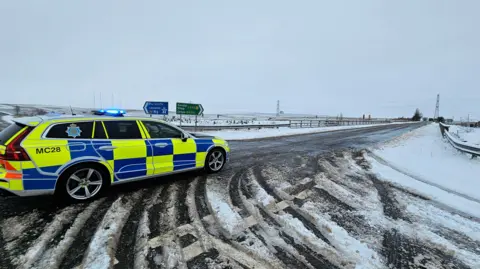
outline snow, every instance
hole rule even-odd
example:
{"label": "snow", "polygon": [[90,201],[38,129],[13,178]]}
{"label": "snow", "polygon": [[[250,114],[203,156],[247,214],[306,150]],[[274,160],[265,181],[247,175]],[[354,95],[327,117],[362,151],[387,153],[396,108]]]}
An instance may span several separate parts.
{"label": "snow", "polygon": [[136,237],[134,249],[135,256],[134,257],[134,268],[148,268],[148,264],[147,257],[149,251],[148,244],[149,234],[150,236],[149,221],[150,221],[148,212],[153,206],[158,203],[160,195],[163,190],[163,186],[161,186],[156,188],[152,195],[147,202],[141,218],[139,222],[138,227],[136,233]]}
{"label": "snow", "polygon": [[243,224],[243,220],[238,213],[235,212],[224,200],[218,193],[214,192],[207,192],[208,198],[216,215],[218,216],[218,220],[224,229],[226,229],[228,233],[233,235],[238,233],[244,229]]}
{"label": "snow", "polygon": [[432,200],[436,201],[449,206],[470,215],[480,218],[480,204],[474,201],[460,197],[457,195],[414,179],[378,162],[374,158],[366,157],[371,162],[373,171],[380,175],[379,179],[395,183],[401,185],[414,192],[425,196]]}
{"label": "snow", "polygon": [[[377,124],[375,125],[360,125],[340,126],[330,127],[308,128],[304,128],[296,129],[294,128],[282,127],[274,129],[268,129],[242,130],[237,131],[235,130],[213,131],[211,132],[201,132],[209,135],[216,136],[228,140],[244,140],[264,138],[271,137],[276,137],[296,135],[317,133],[348,129],[357,128],[366,128],[374,126],[385,125],[389,124]],[[389,123],[392,124],[399,124],[397,123]]]}
{"label": "snow", "polygon": [[449,132],[455,135],[456,135],[462,140],[473,146],[480,146],[480,128],[473,128],[457,126],[452,125],[449,129]]}
{"label": "snow", "polygon": [[101,223],[98,227],[91,241],[83,261],[83,268],[93,268],[97,269],[104,268],[112,268],[115,259],[114,257],[117,245],[122,229],[130,214],[131,210],[136,202],[141,196],[143,192],[137,192],[129,196],[119,197],[111,206],[105,215]]}
{"label": "snow", "polygon": [[[284,231],[295,239],[295,241],[300,242],[323,256],[329,260],[329,261],[338,266],[346,264],[344,263],[352,264],[352,260],[347,257],[341,256],[337,253],[335,249],[323,241],[318,239],[311,231],[307,229],[303,223],[298,219],[287,213],[282,213],[277,216],[277,220],[279,220],[283,226]],[[349,268],[348,266],[344,266],[345,268]]]}
{"label": "snow", "polygon": [[380,175],[381,179],[400,184],[426,195],[434,200],[476,217],[480,217],[480,195],[478,191],[480,168],[480,161],[458,151],[442,138],[437,124],[431,124],[410,132],[373,151],[373,154],[386,161],[388,165],[384,164],[369,156],[366,157],[372,164],[373,171]]}
{"label": "snow", "polygon": [[35,261],[42,256],[49,242],[61,231],[62,227],[68,223],[71,219],[75,217],[79,210],[72,207],[67,207],[58,214],[56,215],[54,219],[51,223],[47,225],[43,232],[35,241],[25,254],[20,258],[19,263],[19,268],[31,268]]}
{"label": "snow", "polygon": [[211,184],[213,179],[209,178],[207,181],[207,185],[206,192],[207,200],[216,219],[223,229],[227,232],[229,236],[234,236],[241,232],[245,229],[244,225],[243,220],[239,214],[230,206],[231,204],[228,197],[229,197],[228,188],[222,188],[217,184]]}
{"label": "snow", "polygon": [[16,216],[6,219],[1,222],[2,235],[6,243],[4,247],[7,250],[12,250],[16,248],[18,242],[21,235],[30,229],[32,229],[41,216],[36,210],[34,212],[20,216]]}
{"label": "snow", "polygon": [[13,116],[9,115],[5,115],[7,116],[3,116],[1,117],[2,121],[6,122],[10,124],[14,123],[13,122]]}
{"label": "snow", "polygon": [[[252,190],[256,200],[263,206],[268,206],[274,203],[275,203],[275,199],[266,192],[260,185],[256,180],[251,180],[249,184],[251,189]],[[250,168],[249,173],[249,179],[254,178],[253,172],[252,172]]]}
{"label": "snow", "polygon": [[85,224],[88,219],[98,207],[105,199],[103,198],[93,202],[83,211],[77,215],[75,221],[67,231],[64,236],[62,240],[58,243],[54,249],[49,249],[42,255],[42,259],[39,264],[39,268],[59,268],[61,263],[63,259],[67,254],[69,249],[73,243],[77,236],[82,230]]}
{"label": "snow", "polygon": [[476,222],[458,215],[447,212],[429,203],[421,202],[416,198],[405,194],[397,190],[395,196],[401,199],[397,199],[406,209],[408,213],[420,220],[420,222],[427,223],[432,227],[436,227],[441,226],[449,229],[458,231],[473,240],[480,241],[480,228],[478,223]]}
{"label": "snow", "polygon": [[311,216],[316,220],[317,226],[328,227],[329,233],[323,235],[331,242],[334,247],[350,258],[348,259],[354,260],[356,265],[355,269],[379,268],[383,268],[381,257],[378,253],[373,250],[365,243],[360,241],[349,235],[347,231],[334,222],[329,220],[320,214],[315,213],[317,205],[308,201],[301,207],[304,209],[309,211]]}

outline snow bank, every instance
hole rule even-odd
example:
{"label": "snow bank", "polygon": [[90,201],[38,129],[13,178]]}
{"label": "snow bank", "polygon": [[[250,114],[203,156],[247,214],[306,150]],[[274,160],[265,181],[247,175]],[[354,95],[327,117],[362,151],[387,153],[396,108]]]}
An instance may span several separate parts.
{"label": "snow bank", "polygon": [[480,146],[480,128],[472,128],[457,126],[451,126],[450,125],[449,132],[457,135],[462,140],[474,146]]}
{"label": "snow bank", "polygon": [[[442,138],[437,124],[431,124],[410,132],[386,144],[383,148],[374,150],[373,153],[401,171],[425,181],[421,182],[403,174],[370,158],[374,172],[379,173],[382,179],[401,184],[425,194],[431,198],[469,214],[480,217],[480,206],[474,200],[480,200],[480,195],[478,191],[480,170],[480,160],[472,159],[467,155],[456,150]],[[466,199],[454,194],[455,191],[465,197],[473,199]]]}
{"label": "snow bank", "polygon": [[[235,131],[235,130],[214,131],[210,132],[201,132],[206,134],[220,137],[229,140],[245,140],[262,138],[273,137],[277,137],[293,135],[308,134],[325,132],[332,131],[349,129],[356,128],[364,128],[382,125],[390,125],[388,124],[377,124],[375,125],[358,125],[344,126],[326,127],[312,128],[294,129],[286,127],[283,127],[275,129],[266,129],[244,130]],[[392,124],[400,124],[398,123],[389,123]]]}

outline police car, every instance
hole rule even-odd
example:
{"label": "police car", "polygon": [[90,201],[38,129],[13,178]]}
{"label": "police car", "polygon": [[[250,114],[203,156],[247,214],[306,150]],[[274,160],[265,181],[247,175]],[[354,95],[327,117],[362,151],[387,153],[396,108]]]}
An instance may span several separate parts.
{"label": "police car", "polygon": [[98,110],[91,116],[44,116],[20,118],[0,133],[0,189],[21,196],[52,194],[72,200],[89,200],[94,198],[111,185],[167,175],[198,169],[203,169],[211,173],[219,172],[228,160],[230,149],[226,141],[217,137],[189,133],[175,126],[158,119],[142,117],[124,117],[124,110]]}

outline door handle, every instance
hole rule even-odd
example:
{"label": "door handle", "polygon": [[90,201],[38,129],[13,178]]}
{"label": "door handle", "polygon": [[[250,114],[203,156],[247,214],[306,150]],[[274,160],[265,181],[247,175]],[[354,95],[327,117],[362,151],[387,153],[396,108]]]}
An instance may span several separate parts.
{"label": "door handle", "polygon": [[157,147],[163,148],[169,145],[166,143],[155,143],[154,146]]}
{"label": "door handle", "polygon": [[101,146],[100,145],[99,150],[104,150],[109,151],[113,150],[117,148],[116,146]]}

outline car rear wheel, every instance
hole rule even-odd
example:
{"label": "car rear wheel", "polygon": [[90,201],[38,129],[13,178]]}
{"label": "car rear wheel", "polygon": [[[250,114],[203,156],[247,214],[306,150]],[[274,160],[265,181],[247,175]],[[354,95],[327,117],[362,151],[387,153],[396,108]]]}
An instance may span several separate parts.
{"label": "car rear wheel", "polygon": [[102,191],[108,187],[108,177],[104,171],[95,165],[79,165],[67,170],[61,177],[59,184],[58,184],[56,193],[61,196],[61,197],[70,201],[84,201],[91,200],[98,196]]}
{"label": "car rear wheel", "polygon": [[216,148],[209,152],[207,156],[205,164],[205,169],[210,173],[215,173],[220,171],[223,167],[226,161],[226,157],[225,153],[222,149],[218,148]]}

